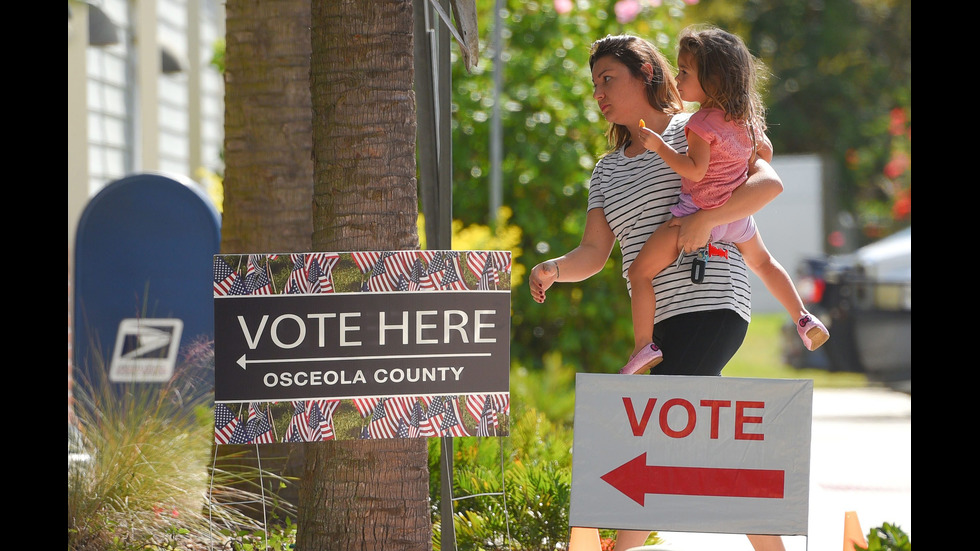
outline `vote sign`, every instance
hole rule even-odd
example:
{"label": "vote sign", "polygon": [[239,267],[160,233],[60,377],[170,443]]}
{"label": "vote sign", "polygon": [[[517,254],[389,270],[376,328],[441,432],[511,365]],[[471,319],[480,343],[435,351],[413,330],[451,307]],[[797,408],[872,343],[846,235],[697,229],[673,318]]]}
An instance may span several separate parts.
{"label": "vote sign", "polygon": [[510,253],[494,251],[385,251],[278,255],[214,256],[215,370],[215,402],[255,402],[370,397],[509,393]]}
{"label": "vote sign", "polygon": [[625,375],[577,374],[570,522],[572,526],[625,529],[797,535],[806,534],[807,521],[812,393],[812,381],[668,376],[629,376]]}
{"label": "vote sign", "polygon": [[476,392],[507,392],[509,347],[509,292],[473,291],[362,293],[295,296],[224,297],[215,301],[216,337],[216,401],[264,401],[308,398],[434,394],[462,394]]}

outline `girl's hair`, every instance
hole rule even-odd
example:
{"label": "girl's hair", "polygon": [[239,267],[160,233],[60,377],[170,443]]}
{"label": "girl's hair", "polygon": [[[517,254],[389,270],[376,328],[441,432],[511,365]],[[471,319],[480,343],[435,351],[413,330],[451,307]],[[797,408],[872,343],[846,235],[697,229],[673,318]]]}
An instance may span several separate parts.
{"label": "girl's hair", "polygon": [[767,74],[764,65],[750,53],[743,41],[735,35],[714,27],[700,28],[690,27],[682,31],[678,46],[678,56],[689,55],[696,66],[698,81],[707,98],[717,107],[725,111],[727,120],[740,122],[752,127],[757,132],[766,131],[765,109],[762,99],[761,88]]}
{"label": "girl's hair", "polygon": [[[591,70],[599,59],[610,56],[625,65],[633,76],[644,82],[649,104],[656,109],[664,113],[674,114],[682,111],[683,107],[670,64],[657,48],[647,41],[638,37],[626,35],[609,35],[592,43],[589,62]],[[629,142],[630,133],[626,126],[610,123],[606,136],[614,150]],[[641,68],[648,63],[653,67],[652,77],[648,78]]]}

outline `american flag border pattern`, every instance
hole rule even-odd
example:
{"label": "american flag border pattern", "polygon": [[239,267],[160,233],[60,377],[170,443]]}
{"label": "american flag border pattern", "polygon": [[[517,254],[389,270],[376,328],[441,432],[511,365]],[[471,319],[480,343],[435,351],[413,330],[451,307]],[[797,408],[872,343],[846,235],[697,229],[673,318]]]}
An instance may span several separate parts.
{"label": "american flag border pattern", "polygon": [[[453,436],[505,436],[509,434],[510,403],[509,392],[449,395],[388,396],[363,398],[304,400],[276,402],[220,403],[215,406],[216,423],[215,438],[216,444],[236,444],[295,443],[366,438],[415,438]],[[336,422],[339,415],[345,418],[344,429],[338,429]],[[277,432],[276,427],[286,427]]]}

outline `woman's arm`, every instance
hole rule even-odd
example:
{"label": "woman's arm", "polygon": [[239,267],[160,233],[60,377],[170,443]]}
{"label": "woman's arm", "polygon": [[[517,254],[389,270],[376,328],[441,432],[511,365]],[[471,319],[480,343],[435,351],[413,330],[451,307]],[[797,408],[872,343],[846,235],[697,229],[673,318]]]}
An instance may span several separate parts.
{"label": "woman's arm", "polygon": [[754,214],[782,192],[783,186],[779,177],[769,164],[758,157],[750,167],[748,180],[737,188],[725,204],[713,209],[703,209],[685,217],[672,219],[668,224],[679,227],[678,246],[688,253],[692,253],[707,243],[712,229],[716,226],[729,223]]}
{"label": "woman's arm", "polygon": [[585,230],[580,245],[563,256],[551,259],[538,264],[531,271],[529,278],[530,291],[534,300],[540,303],[544,302],[546,293],[552,284],[558,281],[570,282],[583,280],[600,271],[611,253],[615,239],[601,208],[593,208],[588,211]]}

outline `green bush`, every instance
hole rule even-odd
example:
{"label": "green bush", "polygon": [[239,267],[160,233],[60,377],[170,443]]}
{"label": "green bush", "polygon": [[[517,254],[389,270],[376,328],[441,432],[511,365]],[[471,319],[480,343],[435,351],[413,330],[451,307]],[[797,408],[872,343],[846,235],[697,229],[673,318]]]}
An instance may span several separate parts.
{"label": "green bush", "polygon": [[[571,488],[572,432],[570,423],[556,423],[530,406],[517,409],[511,420],[510,438],[454,438],[454,495],[457,499],[466,496],[476,496],[456,501],[454,505],[454,523],[458,549],[478,550],[510,549],[524,551],[565,549],[569,533],[569,512]],[[439,551],[441,547],[440,491],[438,481],[430,485],[435,510],[434,548]],[[438,477],[438,440],[431,439],[430,470]],[[649,543],[657,543],[656,535],[652,535]],[[495,495],[505,491],[505,496]]]}
{"label": "green bush", "polygon": [[[69,426],[69,434],[76,434],[76,450],[88,456],[88,460],[69,462],[68,479],[68,547],[75,550],[100,549],[124,549],[175,538],[183,530],[197,531],[207,525],[202,513],[207,482],[207,464],[211,430],[198,420],[196,411],[206,408],[206,394],[194,391],[200,374],[183,373],[164,385],[141,383],[115,384],[107,381],[104,369],[95,369],[95,380],[78,380],[74,394],[76,398],[77,432]],[[182,380],[180,388],[174,381]]]}
{"label": "green bush", "polygon": [[[507,438],[454,438],[454,497],[477,496],[454,502],[457,545],[462,549],[487,550],[507,548],[525,550],[553,550],[567,540],[571,481],[571,429],[551,423],[543,414],[530,408],[511,418],[511,436]],[[440,503],[439,484],[431,484],[432,496],[438,510]],[[439,549],[441,531],[437,531],[435,548]],[[438,473],[438,464],[433,464],[432,471]],[[500,493],[505,490],[507,495],[479,495]],[[433,452],[432,457],[438,460],[439,454]]]}
{"label": "green bush", "polygon": [[897,526],[885,522],[882,526],[873,528],[869,531],[867,539],[869,544],[867,548],[860,548],[868,551],[911,551],[911,544],[909,536]]}

